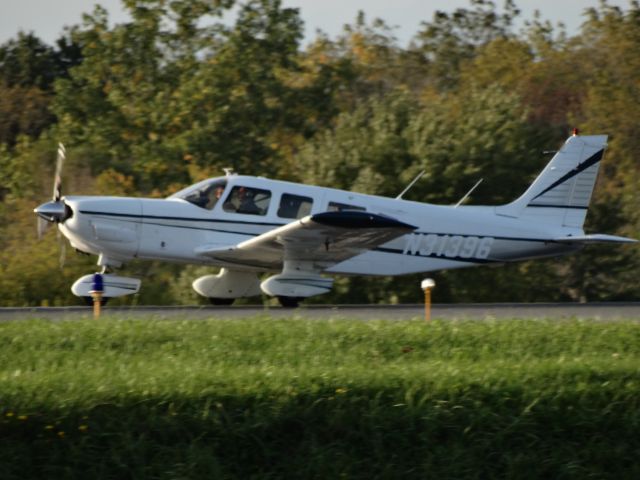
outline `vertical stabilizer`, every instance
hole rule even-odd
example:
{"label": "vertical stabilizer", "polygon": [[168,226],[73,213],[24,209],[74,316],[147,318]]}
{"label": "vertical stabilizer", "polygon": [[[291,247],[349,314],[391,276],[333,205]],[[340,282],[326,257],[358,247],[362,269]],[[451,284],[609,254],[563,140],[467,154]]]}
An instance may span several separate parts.
{"label": "vertical stabilizer", "polygon": [[581,228],[584,222],[599,168],[606,147],[607,135],[580,136],[576,134],[569,138],[523,195],[513,202],[496,208],[496,214],[519,218],[527,218],[533,221],[564,227]]}

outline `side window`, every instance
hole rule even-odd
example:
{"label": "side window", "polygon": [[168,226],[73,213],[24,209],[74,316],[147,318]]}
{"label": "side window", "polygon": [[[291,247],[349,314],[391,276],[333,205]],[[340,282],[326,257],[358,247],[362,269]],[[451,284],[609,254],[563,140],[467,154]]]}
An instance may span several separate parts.
{"label": "side window", "polygon": [[224,212],[243,214],[266,215],[269,205],[271,197],[271,192],[267,190],[241,186],[236,186],[231,190],[223,205]]}
{"label": "side window", "polygon": [[284,193],[281,198],[277,214],[279,217],[286,218],[301,218],[309,214],[312,210],[313,198]]}
{"label": "side window", "polygon": [[358,206],[351,205],[337,202],[330,202],[328,206],[328,211],[343,211],[347,210],[356,211],[366,211],[366,208]]}

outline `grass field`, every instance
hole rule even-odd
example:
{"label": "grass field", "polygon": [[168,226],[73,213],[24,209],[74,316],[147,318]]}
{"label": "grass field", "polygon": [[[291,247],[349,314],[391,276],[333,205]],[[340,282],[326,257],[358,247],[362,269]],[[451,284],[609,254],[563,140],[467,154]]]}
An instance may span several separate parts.
{"label": "grass field", "polygon": [[423,322],[275,320],[264,317],[241,320],[182,321],[122,320],[50,322],[36,320],[0,323],[0,478],[156,479],[219,478],[473,478],[640,479],[640,324],[636,322],[544,321],[518,320],[487,322]]}

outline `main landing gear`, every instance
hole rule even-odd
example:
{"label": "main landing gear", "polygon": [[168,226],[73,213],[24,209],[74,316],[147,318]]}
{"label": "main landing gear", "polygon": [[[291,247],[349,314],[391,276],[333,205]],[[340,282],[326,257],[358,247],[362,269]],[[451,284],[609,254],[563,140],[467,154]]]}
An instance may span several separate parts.
{"label": "main landing gear", "polygon": [[[280,304],[283,308],[297,308],[301,299],[297,297],[281,296],[277,296],[278,300]],[[212,305],[219,306],[229,306],[233,304],[236,298],[217,298],[209,297],[208,299]]]}
{"label": "main landing gear", "polygon": [[212,305],[221,306],[229,306],[233,304],[235,300],[235,298],[219,298],[209,297],[209,300]]}

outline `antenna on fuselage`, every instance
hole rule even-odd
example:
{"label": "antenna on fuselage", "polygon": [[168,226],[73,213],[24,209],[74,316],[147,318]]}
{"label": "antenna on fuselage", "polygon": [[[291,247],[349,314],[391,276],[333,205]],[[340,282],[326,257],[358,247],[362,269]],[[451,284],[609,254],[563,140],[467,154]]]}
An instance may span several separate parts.
{"label": "antenna on fuselage", "polygon": [[454,207],[455,208],[456,208],[461,205],[482,182],[484,178],[481,178],[458,202]]}
{"label": "antenna on fuselage", "polygon": [[397,199],[402,199],[403,195],[424,175],[425,171],[426,170],[422,170],[410,183],[399,195],[394,198]]}

